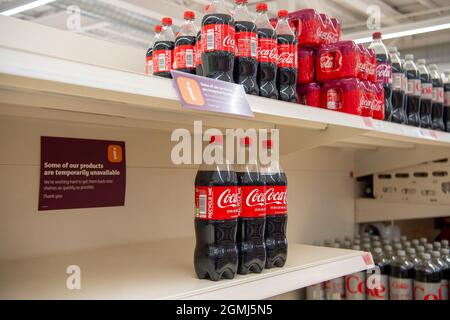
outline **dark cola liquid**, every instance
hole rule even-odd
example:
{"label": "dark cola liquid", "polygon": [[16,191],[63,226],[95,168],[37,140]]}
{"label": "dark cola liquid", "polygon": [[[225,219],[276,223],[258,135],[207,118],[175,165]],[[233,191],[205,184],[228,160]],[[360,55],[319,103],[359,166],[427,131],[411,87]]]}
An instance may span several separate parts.
{"label": "dark cola liquid", "polygon": [[[445,130],[448,132],[450,132],[450,105],[444,105],[444,120]],[[445,83],[444,86],[444,94],[450,94],[450,83]]]}
{"label": "dark cola liquid", "polygon": [[[384,94],[385,100],[385,120],[389,120],[392,119],[393,108],[392,103],[392,91],[391,84],[387,83],[383,83]],[[386,63],[387,61],[390,65],[391,63],[389,56],[382,54],[377,54],[376,58],[377,60],[377,64],[382,63]],[[385,60],[388,59],[388,61]]]}
{"label": "dark cola liquid", "polygon": [[[202,52],[202,59],[203,75],[207,77],[223,81],[230,82],[234,82],[233,78],[234,60],[234,53],[227,51],[213,51],[209,52]],[[225,14],[213,13],[215,14],[208,14],[204,16],[202,22],[202,26],[213,24],[222,24],[229,25],[234,27],[234,22],[233,18],[229,15]]]}
{"label": "dark cola liquid", "polygon": [[[238,256],[238,274],[247,274],[250,272],[260,273],[264,268],[266,260],[266,250],[264,234],[265,234],[266,219],[265,217],[257,218],[240,217],[238,220],[237,241],[239,255]],[[241,186],[265,186],[265,180],[259,173],[253,172],[237,172],[238,184]]]}
{"label": "dark cola liquid", "polygon": [[[196,66],[196,75],[203,76],[203,69],[201,61],[201,59],[200,58],[200,63],[197,63]],[[196,42],[199,44],[201,44],[201,31],[199,31],[197,35]],[[201,46],[200,46],[196,48],[198,49],[197,50],[201,49]]]}
{"label": "dark cola liquid", "polygon": [[[183,36],[178,36],[175,41],[175,48],[179,46],[186,45],[193,46],[195,47],[196,40],[196,36],[192,36],[182,35]],[[179,71],[192,74],[196,74],[196,69],[195,67],[189,68],[179,68],[177,67],[176,71]],[[195,49],[192,56],[192,65],[195,66],[194,62],[195,60]]]}
{"label": "dark cola liquid", "polygon": [[[420,126],[423,128],[431,128],[431,120],[432,100],[430,99],[426,99],[422,98],[421,100],[420,107]],[[431,76],[428,74],[420,74],[420,77],[422,85],[425,84],[430,84],[431,82]]]}
{"label": "dark cola liquid", "polygon": [[415,270],[413,262],[405,261],[405,263],[400,266],[393,264],[389,265],[390,271],[390,276],[393,277],[401,279],[414,279],[415,277]]}
{"label": "dark cola liquid", "polygon": [[[407,96],[407,105],[406,110],[407,120],[407,124],[413,126],[419,127],[420,125],[420,105],[421,97],[417,95],[409,94]],[[406,73],[407,79],[410,80],[415,79],[419,80],[420,79],[419,72],[416,70],[407,70]]]}
{"label": "dark cola liquid", "polygon": [[[293,68],[287,68],[283,67],[278,69],[277,82],[277,86],[279,90],[279,99],[285,101],[289,102],[298,103],[298,98],[296,90],[297,76],[297,69]],[[297,40],[295,36],[291,35],[278,35],[277,38],[278,44],[297,44]]]}
{"label": "dark cola liquid", "polygon": [[[170,41],[158,41],[154,44],[153,51],[154,52],[156,52],[158,50],[169,50],[173,52],[175,46],[174,42]],[[168,72],[158,72],[154,73],[154,75],[167,78],[172,78],[170,71],[166,71]],[[154,64],[153,68],[155,69],[156,67]],[[171,65],[169,69],[173,69]]]}
{"label": "dark cola liquid", "polygon": [[[259,88],[259,92],[260,96],[273,99],[278,99],[277,80],[277,74],[278,68],[276,63],[262,62],[258,63],[257,81]],[[276,39],[276,35],[275,30],[271,29],[258,29],[258,38],[265,38]]]}
{"label": "dark cola liquid", "polygon": [[[288,245],[286,233],[288,217],[287,215],[266,215],[266,222],[265,236],[266,246],[266,268],[268,269],[276,267],[283,267],[287,258],[287,251]],[[266,187],[269,188],[272,186],[287,186],[287,179],[285,173],[280,173],[282,174],[265,175],[266,183]]]}
{"label": "dark cola liquid", "polygon": [[[392,122],[401,124],[406,122],[406,94],[403,89],[395,88],[395,86],[392,90],[392,111],[390,119],[386,119]],[[392,66],[392,72],[395,74],[403,74],[403,71],[401,65],[395,62]]]}
{"label": "dark cola liquid", "polygon": [[[216,221],[217,220],[207,220],[195,219],[195,223],[196,245],[194,255],[194,265],[197,276],[201,279],[209,278],[214,281],[218,281],[223,277],[227,279],[232,279],[236,275],[238,264],[238,250],[236,245],[237,219]],[[237,177],[234,172],[222,171],[199,171],[196,177],[195,186],[237,186]]]}
{"label": "dark cola liquid", "polygon": [[[254,95],[259,95],[259,90],[256,79],[257,75],[258,62],[257,58],[247,57],[237,57],[236,55],[234,66],[234,79],[235,83],[243,85],[246,93]],[[252,22],[246,21],[235,21],[235,29],[236,33],[241,32],[250,32],[257,33],[256,25]],[[238,46],[238,43],[235,44]]]}
{"label": "dark cola liquid", "polygon": [[[445,131],[444,118],[444,104],[441,102],[432,101],[432,106],[431,117],[432,125],[432,129],[436,130]],[[432,79],[432,82],[433,88],[443,88],[443,83],[442,79]]]}

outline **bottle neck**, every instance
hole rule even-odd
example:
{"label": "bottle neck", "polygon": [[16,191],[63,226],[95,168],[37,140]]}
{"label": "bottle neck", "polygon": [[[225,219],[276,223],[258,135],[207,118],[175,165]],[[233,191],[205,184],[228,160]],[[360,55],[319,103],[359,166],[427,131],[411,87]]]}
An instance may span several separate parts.
{"label": "bottle neck", "polygon": [[239,3],[241,4],[237,4],[235,8],[234,19],[236,21],[249,21],[251,20],[250,15],[248,11],[247,5],[244,3]]}
{"label": "bottle neck", "polygon": [[284,34],[293,35],[293,33],[289,25],[288,20],[287,18],[280,18],[278,21],[278,23],[276,29],[277,34],[280,35]]}
{"label": "bottle neck", "polygon": [[184,23],[181,27],[179,35],[190,36],[196,36],[196,31],[195,20],[191,19],[187,20],[186,19]]}
{"label": "bottle neck", "polygon": [[273,28],[270,22],[266,11],[259,11],[257,14],[257,19],[256,17],[255,23],[258,28],[262,28],[273,29]]}

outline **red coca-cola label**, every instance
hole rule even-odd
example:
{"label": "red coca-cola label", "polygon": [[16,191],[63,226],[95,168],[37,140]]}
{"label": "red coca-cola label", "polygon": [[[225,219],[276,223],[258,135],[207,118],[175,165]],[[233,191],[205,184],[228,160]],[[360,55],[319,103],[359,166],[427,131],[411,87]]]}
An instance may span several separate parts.
{"label": "red coca-cola label", "polygon": [[402,278],[390,277],[389,279],[389,283],[390,289],[389,287],[390,300],[412,300],[413,296],[413,281],[412,279]]}
{"label": "red coca-cola label", "polygon": [[334,32],[330,32],[322,30],[320,28],[318,29],[316,34],[319,39],[323,41],[323,43],[329,44],[337,42],[337,36]]}
{"label": "red coca-cola label", "polygon": [[265,194],[266,208],[266,215],[283,215],[287,214],[287,186],[267,186]]}
{"label": "red coca-cola label", "polygon": [[235,34],[236,48],[236,56],[239,57],[257,58],[257,47],[258,45],[257,34],[253,32],[238,32]]}
{"label": "red coca-cola label", "polygon": [[171,50],[157,50],[153,52],[153,73],[165,72],[169,72],[172,68],[173,64],[173,51]]}
{"label": "red coca-cola label", "polygon": [[358,112],[362,115],[367,116],[368,113],[369,115],[371,111],[373,106],[372,105],[374,101],[371,97],[364,95],[363,95],[360,100],[358,108]]}
{"label": "red coca-cola label", "polygon": [[227,51],[235,54],[235,27],[225,24],[210,24],[208,25],[202,26],[201,41],[202,39],[202,48],[204,52],[219,51]]}
{"label": "red coca-cola label", "polygon": [[320,66],[321,72],[332,72],[340,70],[342,66],[342,55],[340,51],[334,51],[332,52],[325,52],[321,54],[320,59]]}
{"label": "red coca-cola label", "polygon": [[297,69],[298,62],[297,59],[297,46],[293,44],[278,44],[278,67],[283,68],[290,68]]}
{"label": "red coca-cola label", "polygon": [[278,54],[277,41],[276,39],[268,38],[259,38],[258,41],[258,61],[262,63],[271,63],[276,64],[278,60]]}
{"label": "red coca-cola label", "polygon": [[228,186],[222,187],[217,186],[213,187],[195,187],[195,217],[199,219],[208,220],[226,220],[235,219],[239,216],[240,210],[240,188],[232,186]]}
{"label": "red coca-cola label", "polygon": [[365,272],[359,272],[347,276],[345,277],[346,293],[346,299],[349,300],[365,300],[366,296],[365,276]]}
{"label": "red coca-cola label", "polygon": [[429,283],[417,281],[414,281],[414,300],[440,300],[439,296],[440,282],[434,283]]}
{"label": "red coca-cola label", "polygon": [[370,300],[388,300],[389,298],[388,290],[389,288],[389,279],[387,275],[374,275],[378,277],[379,281],[378,282],[374,284],[370,284],[369,281],[370,281],[370,277],[369,277],[367,285],[367,299]]}
{"label": "red coca-cola label", "polygon": [[377,80],[379,83],[386,84],[390,83],[392,80],[392,68],[391,64],[384,62],[379,62],[377,65],[376,70],[376,74]]}
{"label": "red coca-cola label", "polygon": [[176,47],[175,46],[174,55],[174,69],[179,69],[194,68],[195,66],[195,46],[193,45],[181,45]]}
{"label": "red coca-cola label", "polygon": [[242,196],[241,197],[241,208],[240,217],[250,218],[254,218],[263,217],[266,215],[266,204],[265,200],[266,194],[265,195],[266,189],[264,186],[241,186],[241,192]]}
{"label": "red coca-cola label", "polygon": [[197,66],[202,64],[202,43],[201,41],[197,41],[195,47],[195,65]]}
{"label": "red coca-cola label", "polygon": [[433,97],[433,91],[432,84],[430,83],[422,83],[421,88],[421,93],[422,99],[430,99],[430,101]]}

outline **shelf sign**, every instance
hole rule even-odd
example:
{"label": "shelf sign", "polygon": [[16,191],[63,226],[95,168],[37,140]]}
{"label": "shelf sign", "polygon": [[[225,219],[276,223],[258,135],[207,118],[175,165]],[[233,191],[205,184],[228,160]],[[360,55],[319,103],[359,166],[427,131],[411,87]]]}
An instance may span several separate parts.
{"label": "shelf sign", "polygon": [[38,211],[67,209],[124,206],[125,198],[126,171],[125,162],[125,142],[54,137],[41,137],[40,185]]}
{"label": "shelf sign", "polygon": [[246,93],[243,86],[231,83],[172,70],[171,72],[176,90],[180,99],[182,107],[190,109],[229,114],[247,117],[254,117],[253,113],[248,102]]}

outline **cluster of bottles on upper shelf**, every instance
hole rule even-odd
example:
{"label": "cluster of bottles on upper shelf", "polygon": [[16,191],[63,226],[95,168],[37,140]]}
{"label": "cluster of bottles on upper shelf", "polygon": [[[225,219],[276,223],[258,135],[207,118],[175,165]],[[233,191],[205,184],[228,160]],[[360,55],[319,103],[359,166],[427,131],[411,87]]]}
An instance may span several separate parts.
{"label": "cluster of bottles on upper shelf", "polygon": [[[287,240],[286,236],[287,220],[287,178],[278,161],[273,159],[267,164],[262,163],[255,157],[251,157],[252,151],[256,151],[259,144],[250,137],[244,137],[239,141],[240,149],[244,157],[244,161],[231,161],[225,157],[217,163],[200,165],[195,181],[195,224],[196,244],[194,256],[194,266],[198,278],[216,281],[222,278],[231,279],[237,274],[260,273],[266,268],[283,267],[287,258]],[[224,142],[222,136],[212,136],[208,147],[215,148],[216,154],[223,154]],[[275,140],[264,140],[260,142],[270,158],[275,145]]]}
{"label": "cluster of bottles on upper shelf", "polygon": [[[426,238],[408,240],[406,236],[392,240],[374,235],[365,234],[358,235],[353,239],[347,236],[342,242],[340,238],[334,241],[326,240],[323,245],[327,247],[361,250],[371,253],[376,267],[370,270],[359,272],[311,286],[307,288],[307,298],[314,300],[448,300],[450,273],[449,241],[445,240],[429,243]],[[321,243],[315,243],[318,247]]]}

